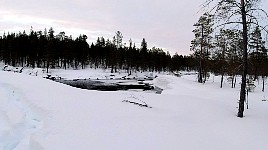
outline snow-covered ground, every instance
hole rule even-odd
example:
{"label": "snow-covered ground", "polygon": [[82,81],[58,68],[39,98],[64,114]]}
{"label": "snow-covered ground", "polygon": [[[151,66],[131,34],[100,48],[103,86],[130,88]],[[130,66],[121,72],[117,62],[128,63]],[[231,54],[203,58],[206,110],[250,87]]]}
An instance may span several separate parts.
{"label": "snow-covered ground", "polygon": [[[261,92],[261,84],[255,83],[257,86],[254,92],[249,93],[249,109],[245,109],[245,118],[236,118],[239,94],[239,87],[232,89],[230,84],[225,80],[223,89],[219,88],[220,77],[212,76],[206,84],[200,84],[196,82],[196,75],[184,75],[180,78],[170,75],[159,74],[152,82],[159,87],[164,89],[161,95],[151,93],[128,91],[102,92],[79,89],[42,78],[45,73],[40,69],[25,69],[22,74],[12,72],[0,71],[0,149],[7,150],[15,149],[20,150],[131,150],[231,150],[268,150],[268,101],[261,101],[268,98],[267,92]],[[77,78],[107,78],[110,73],[86,69],[88,70],[52,70],[51,75],[70,79]],[[143,107],[125,101],[147,104],[153,108]],[[145,75],[135,74],[136,78]]]}

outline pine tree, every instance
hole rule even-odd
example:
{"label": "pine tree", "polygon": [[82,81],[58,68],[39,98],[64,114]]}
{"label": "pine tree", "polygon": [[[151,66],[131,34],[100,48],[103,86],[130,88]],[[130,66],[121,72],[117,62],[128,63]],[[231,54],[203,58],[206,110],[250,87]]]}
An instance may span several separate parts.
{"label": "pine tree", "polygon": [[211,15],[208,13],[204,13],[199,19],[197,23],[194,24],[195,28],[196,27],[192,32],[194,33],[195,37],[196,38],[191,41],[191,50],[194,51],[194,54],[197,59],[199,59],[199,67],[198,72],[199,70],[198,81],[199,83],[203,83],[205,81],[206,75],[207,74],[206,71],[205,64],[209,57],[210,52],[209,51],[210,48],[212,47],[210,39],[212,39],[213,25],[214,25],[213,20],[213,15]]}
{"label": "pine tree", "polygon": [[249,55],[250,60],[251,60],[250,64],[252,64],[254,69],[254,80],[256,80],[259,73],[258,74],[259,70],[261,64],[264,60],[267,55],[267,50],[265,48],[265,43],[262,39],[261,31],[258,26],[257,26],[250,35],[249,43],[249,47],[251,51],[251,53]]}
{"label": "pine tree", "polygon": [[147,57],[148,59],[148,54],[147,43],[145,39],[146,38],[143,38],[141,43],[140,54],[140,64],[142,71],[145,71],[148,67],[148,61]]}

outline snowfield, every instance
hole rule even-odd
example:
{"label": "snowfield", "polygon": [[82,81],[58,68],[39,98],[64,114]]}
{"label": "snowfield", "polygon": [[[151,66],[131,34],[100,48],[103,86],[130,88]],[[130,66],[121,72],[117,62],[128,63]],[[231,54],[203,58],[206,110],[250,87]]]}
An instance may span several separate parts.
{"label": "snowfield", "polygon": [[[206,84],[200,84],[196,82],[196,75],[184,75],[180,78],[172,75],[159,74],[152,82],[165,90],[160,94],[132,91],[121,91],[107,92],[93,91],[71,87],[66,85],[42,78],[42,75],[23,73],[19,73],[0,71],[0,149],[7,150],[125,150],[245,150],[268,150],[268,91],[261,92],[261,83],[255,83],[257,87],[254,92],[249,93],[249,109],[245,109],[245,118],[236,118],[239,94],[239,85],[233,89],[229,83],[225,80],[223,88],[220,88],[220,77],[212,76]],[[89,70],[79,70],[73,71],[55,70],[50,74],[68,78],[88,78],[105,77],[108,73],[99,74],[95,71]],[[138,106],[124,101],[129,101],[139,103],[145,103],[152,108]]]}

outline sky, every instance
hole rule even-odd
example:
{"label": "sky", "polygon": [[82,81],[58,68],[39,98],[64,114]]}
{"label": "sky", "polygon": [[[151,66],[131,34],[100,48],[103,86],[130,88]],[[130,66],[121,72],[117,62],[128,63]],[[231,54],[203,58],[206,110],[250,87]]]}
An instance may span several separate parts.
{"label": "sky", "polygon": [[168,51],[172,54],[179,53],[177,54],[187,55],[191,53],[189,49],[190,45],[190,41],[194,38],[192,31],[194,29],[193,24],[196,23],[201,14],[200,9],[205,0],[131,0],[49,0],[42,1],[32,0],[0,0],[0,32],[1,36],[5,32],[16,32],[25,30],[30,31],[31,27],[36,31],[52,28],[56,31],[56,34],[62,31],[65,31],[66,35],[71,35],[76,38],[80,34],[84,34],[88,36],[88,42],[91,43],[96,41],[97,37],[112,38],[117,30],[123,33],[123,41],[128,44],[130,38],[136,45],[136,47],[140,47],[140,43],[144,37],[145,38],[149,48],[154,46]]}

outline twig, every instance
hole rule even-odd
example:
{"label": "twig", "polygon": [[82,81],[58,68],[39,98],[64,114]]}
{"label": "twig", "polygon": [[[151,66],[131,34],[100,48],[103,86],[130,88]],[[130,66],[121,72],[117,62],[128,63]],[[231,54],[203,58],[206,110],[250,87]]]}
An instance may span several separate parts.
{"label": "twig", "polygon": [[141,107],[144,107],[153,108],[149,106],[144,102],[146,104],[142,104],[135,102],[127,100],[123,100],[122,102],[126,102],[131,103],[137,105]]}

